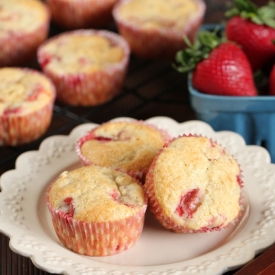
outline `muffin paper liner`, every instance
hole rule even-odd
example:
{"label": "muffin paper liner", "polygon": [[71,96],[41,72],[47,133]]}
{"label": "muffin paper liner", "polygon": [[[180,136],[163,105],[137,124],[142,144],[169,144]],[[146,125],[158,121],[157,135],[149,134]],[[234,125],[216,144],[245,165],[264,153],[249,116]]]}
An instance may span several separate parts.
{"label": "muffin paper liner", "polygon": [[65,0],[45,0],[49,6],[51,13],[53,21],[60,26],[66,29],[94,28],[102,27],[107,25],[112,19],[112,11],[114,4],[119,0],[75,0],[71,1]]}
{"label": "muffin paper liner", "polygon": [[[228,228],[235,224],[243,214],[243,187],[242,174],[242,170],[240,170],[239,181],[239,185],[241,189],[240,192],[240,198],[239,200],[240,210],[238,214],[235,219],[234,219],[229,223],[225,226],[220,226],[212,228],[206,226],[198,230],[193,230],[184,226],[178,224],[172,219],[165,214],[162,207],[159,203],[156,197],[154,189],[154,167],[156,163],[158,156],[163,152],[164,148],[159,151],[159,152],[154,159],[152,163],[146,176],[146,181],[144,185],[144,189],[146,194],[148,198],[148,205],[150,210],[154,216],[160,223],[163,226],[167,229],[171,230],[176,233],[204,233],[223,230],[223,229]],[[188,135],[184,134],[183,136],[192,136],[201,136],[203,135],[190,134]],[[177,138],[173,138],[170,142],[163,147],[166,147]]]}
{"label": "muffin paper liner", "polygon": [[[96,131],[96,128],[94,128],[78,140],[76,144],[76,151],[79,159],[82,165],[84,166],[95,165],[82,154],[81,149],[82,145],[87,141],[91,140],[94,136],[94,132]],[[154,129],[158,131],[162,134],[163,139],[163,143],[166,144],[172,137],[164,130],[159,128],[154,125],[148,123],[144,123],[144,121],[138,120],[134,121],[131,121],[131,123],[136,123],[145,125]],[[137,179],[142,182],[144,182],[145,177],[148,171],[148,168],[144,171],[125,171],[120,169],[116,169],[116,170],[124,172]],[[110,123],[111,122],[106,122],[102,124],[102,125]]]}
{"label": "muffin paper liner", "polygon": [[145,213],[147,205],[144,205],[138,213],[122,220],[101,222],[89,222],[77,220],[71,217],[66,216],[64,212],[58,211],[51,206],[48,195],[51,187],[51,185],[47,188],[46,198],[46,202],[49,210],[52,216],[52,222],[57,235],[62,244],[69,249],[77,253],[89,256],[107,256],[120,253],[132,247],[138,240],[143,230]]}
{"label": "muffin paper liner", "polygon": [[[43,106],[41,108],[27,113],[0,114],[0,145],[4,145],[15,146],[24,144],[33,141],[37,139],[45,133],[49,126],[52,118],[53,110],[54,103],[56,94],[55,87],[51,84],[52,99],[50,100]],[[20,68],[18,69],[23,70],[33,74],[42,74],[35,70],[27,68]]]}
{"label": "muffin paper liner", "polygon": [[37,139],[45,133],[49,126],[51,121],[53,110],[53,102],[54,101],[50,102],[42,108],[31,113],[24,115],[0,115],[0,145],[6,145],[15,146],[23,144],[28,143]]}
{"label": "muffin paper liner", "polygon": [[118,28],[119,32],[126,40],[130,46],[131,52],[140,57],[153,59],[158,58],[174,58],[176,52],[186,47],[186,43],[184,42],[183,37],[185,35],[191,40],[189,41],[194,41],[198,30],[202,23],[206,7],[205,3],[200,0],[195,0],[198,4],[199,9],[197,15],[192,18],[185,27],[181,30],[177,30],[172,28],[168,29],[161,28],[155,29],[143,29],[137,24],[132,21],[125,19],[120,16],[120,7],[132,0],[120,0],[114,7],[113,12],[113,16],[116,24]]}
{"label": "muffin paper liner", "polygon": [[15,31],[11,34],[0,37],[0,43],[1,47],[0,56],[0,67],[11,66],[18,66],[25,65],[30,62],[30,60],[36,58],[36,52],[39,46],[47,39],[49,30],[50,18],[50,14],[48,9],[46,9],[48,14],[47,20],[38,28],[32,32],[20,32]]}
{"label": "muffin paper liner", "polygon": [[[126,75],[128,64],[130,51],[127,42],[120,36],[112,32],[100,30],[77,30],[58,35],[50,39],[40,46],[38,50],[38,61],[44,73],[51,79],[55,86],[57,91],[57,99],[69,105],[86,106],[92,106],[102,104],[110,100],[118,94],[119,94]],[[85,73],[79,73],[58,75],[47,67],[43,65],[46,59],[48,58],[43,49],[47,43],[53,40],[57,40],[60,36],[69,35],[77,35],[82,34],[87,36],[94,35],[99,35],[105,37],[123,50],[124,56],[121,61],[95,72]]]}

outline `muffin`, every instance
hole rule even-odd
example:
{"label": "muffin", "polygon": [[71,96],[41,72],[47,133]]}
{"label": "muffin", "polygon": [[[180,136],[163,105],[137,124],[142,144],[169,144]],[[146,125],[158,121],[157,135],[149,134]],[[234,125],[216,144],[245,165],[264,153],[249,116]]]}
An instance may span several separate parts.
{"label": "muffin", "polygon": [[242,184],[240,167],[234,158],[221,146],[206,137],[190,135],[188,136],[184,135],[174,139],[161,150],[154,160],[146,177],[146,181],[144,187],[149,200],[149,205],[150,209],[160,223],[166,228],[179,233],[206,232],[217,231],[229,226],[239,217],[241,209],[241,192]]}
{"label": "muffin", "polygon": [[121,35],[126,39],[130,46],[131,52],[140,57],[147,58],[173,58],[177,51],[187,46],[183,40],[184,34],[193,42],[199,28],[203,20],[206,6],[203,0],[120,0],[115,6],[113,10],[113,16],[116,24]]}
{"label": "muffin", "polygon": [[109,167],[126,172],[140,180],[142,180],[155,156],[163,146],[170,138],[168,133],[142,121],[130,120],[132,121],[111,121],[98,126],[90,131],[77,142],[76,149],[80,160],[83,165],[95,165]]}
{"label": "muffin", "polygon": [[135,179],[124,173],[103,167],[91,166],[87,166],[70,171],[66,171],[61,174],[54,183],[49,186],[46,193],[46,201],[50,212],[52,216],[52,221],[56,234],[64,246],[77,253],[92,256],[106,256],[116,254],[124,251],[134,245],[142,233],[144,222],[144,217],[147,205],[146,197],[141,186]]}
{"label": "muffin", "polygon": [[125,77],[129,60],[129,49],[128,45],[120,35],[108,31],[100,30],[78,30],[76,31],[66,32],[56,36],[48,40],[39,47],[37,55],[39,64],[43,71],[53,82],[57,91],[57,99],[60,101],[70,105],[89,106],[93,106],[107,102],[119,93]]}
{"label": "muffin", "polygon": [[68,29],[94,28],[105,27],[112,19],[112,11],[114,4],[119,0],[46,0],[51,12],[52,18],[55,23],[63,28]]}
{"label": "muffin", "polygon": [[0,145],[7,145],[14,146],[30,142],[40,137],[47,129],[51,121],[55,96],[55,88],[49,79],[41,73],[34,70],[23,68],[16,68],[7,67],[3,68],[0,68]]}
{"label": "muffin", "polygon": [[36,51],[39,45],[47,38],[49,29],[50,15],[46,5],[39,1],[27,0],[22,1],[14,0],[0,0],[0,43],[1,47],[0,56],[0,67],[9,66],[17,66],[25,65],[33,59],[35,58]]}

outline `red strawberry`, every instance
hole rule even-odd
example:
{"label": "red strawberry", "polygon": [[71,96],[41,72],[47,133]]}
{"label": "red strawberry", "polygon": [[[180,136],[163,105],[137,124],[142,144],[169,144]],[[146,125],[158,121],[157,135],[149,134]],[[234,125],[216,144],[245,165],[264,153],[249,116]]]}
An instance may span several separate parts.
{"label": "red strawberry", "polygon": [[248,0],[234,0],[235,6],[237,7],[225,13],[232,18],[227,22],[225,31],[228,39],[235,42],[240,45],[250,61],[253,71],[261,69],[265,66],[269,65],[270,60],[275,60],[275,46],[272,42],[275,38],[275,2],[270,2],[269,4],[258,9],[255,5]]}
{"label": "red strawberry", "polygon": [[199,91],[204,93],[217,95],[238,96],[257,96],[257,91],[255,86],[251,67],[246,56],[239,46],[231,42],[226,41],[226,42],[221,41],[215,33],[205,31],[199,33],[198,39],[193,46],[187,41],[190,47],[177,53],[176,60],[181,64],[177,68],[178,71],[183,72],[193,70],[192,79],[193,87]]}
{"label": "red strawberry", "polygon": [[255,96],[257,94],[250,65],[244,53],[237,45],[228,42],[220,45],[211,52],[208,58],[199,63],[194,71],[192,80],[194,88],[201,92],[219,95],[250,96]]}
{"label": "red strawberry", "polygon": [[275,64],[272,68],[271,72],[269,76],[269,95],[271,95],[275,96]]}

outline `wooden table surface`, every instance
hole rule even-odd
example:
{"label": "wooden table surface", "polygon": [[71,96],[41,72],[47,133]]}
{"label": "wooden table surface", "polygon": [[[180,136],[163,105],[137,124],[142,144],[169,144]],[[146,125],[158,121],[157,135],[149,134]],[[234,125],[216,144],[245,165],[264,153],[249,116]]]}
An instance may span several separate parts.
{"label": "wooden table surface", "polygon": [[[9,170],[15,168],[15,161],[18,156],[24,152],[31,150],[37,150],[42,140],[49,136],[63,134],[67,135],[76,126],[82,123],[89,122],[101,123],[116,117],[131,117],[144,120],[156,116],[165,116],[170,117],[180,122],[196,119],[195,114],[190,106],[186,80],[187,76],[184,74],[180,74],[171,68],[171,61],[160,60],[152,61],[139,59],[131,55],[130,64],[125,82],[121,94],[106,104],[96,107],[73,107],[58,103],[55,104],[53,118],[50,126],[47,132],[38,140],[30,144],[14,148],[10,147],[1,147],[0,152],[0,175]],[[47,275],[48,273],[35,267],[30,259],[17,254],[11,251],[9,247],[9,238],[0,233],[0,275]],[[266,275],[275,274],[275,246],[272,246],[265,252],[249,263],[244,267],[223,273],[227,275],[251,275],[255,274]],[[206,0],[207,8],[204,23],[220,23],[224,18],[224,12],[231,1],[219,0]],[[62,31],[52,24],[51,30],[49,36],[51,36]],[[258,5],[267,3],[267,1],[259,0],[254,2]],[[115,25],[112,23],[108,29],[116,31]],[[31,67],[38,68],[35,63]]]}

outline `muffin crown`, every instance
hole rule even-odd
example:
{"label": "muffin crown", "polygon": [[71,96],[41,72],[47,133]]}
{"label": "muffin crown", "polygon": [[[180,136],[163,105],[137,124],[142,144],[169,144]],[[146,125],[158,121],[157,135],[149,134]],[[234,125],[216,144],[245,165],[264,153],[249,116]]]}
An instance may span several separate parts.
{"label": "muffin crown", "polygon": [[116,221],[121,220],[138,213],[146,206],[146,198],[140,184],[134,179],[126,174],[103,167],[91,166],[87,166],[68,172],[66,171],[62,173],[50,188],[48,195],[50,205],[57,212],[63,212],[67,215],[72,217],[77,220],[92,222],[97,222]]}
{"label": "muffin crown", "polygon": [[24,114],[32,112],[41,108],[51,102],[55,99],[55,89],[51,82],[47,77],[40,73],[34,70],[28,69],[5,67],[7,68],[0,68],[0,114]]}
{"label": "muffin crown", "polygon": [[118,121],[116,122],[107,122],[95,128],[82,139],[78,142],[78,150],[81,156],[81,158],[85,160],[86,164],[93,164],[110,167],[129,172],[134,171],[142,172],[147,171],[154,157],[162,147],[167,140],[169,135],[159,129],[141,122],[142,121]]}

